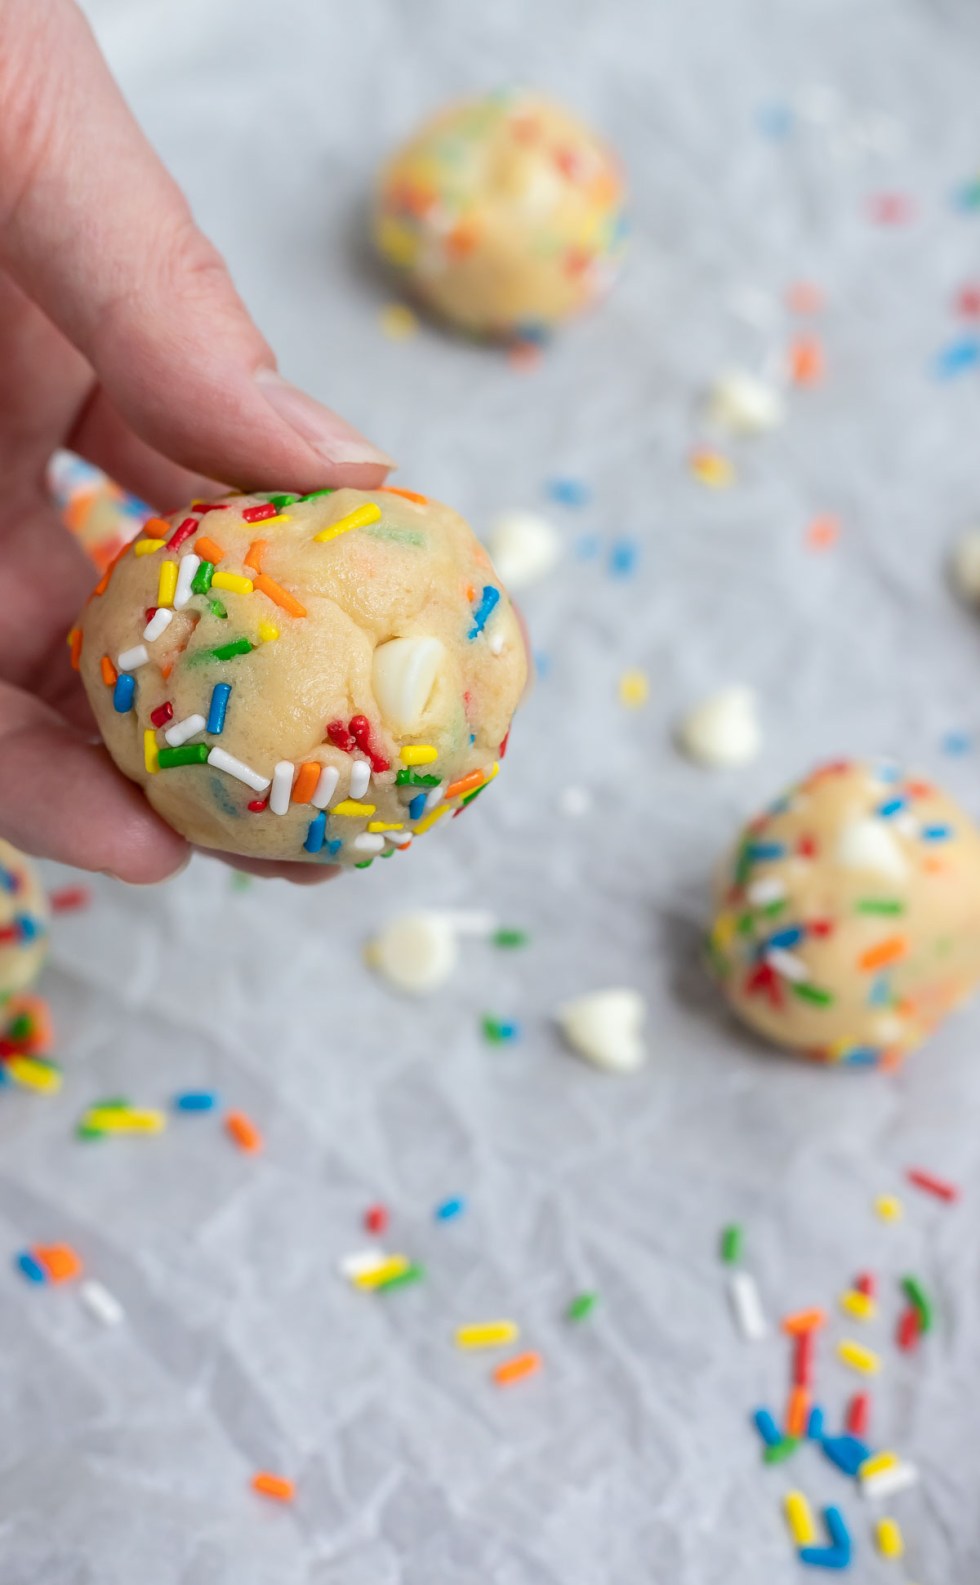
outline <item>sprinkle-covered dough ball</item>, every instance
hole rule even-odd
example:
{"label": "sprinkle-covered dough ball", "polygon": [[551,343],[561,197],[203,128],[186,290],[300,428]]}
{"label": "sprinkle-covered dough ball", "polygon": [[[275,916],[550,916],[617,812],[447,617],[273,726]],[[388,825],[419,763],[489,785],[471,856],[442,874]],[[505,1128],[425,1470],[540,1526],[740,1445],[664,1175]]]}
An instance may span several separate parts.
{"label": "sprinkle-covered dough ball", "polygon": [[81,674],[111,756],[170,824],[195,844],[256,858],[362,865],[409,845],[445,816],[461,811],[495,776],[526,676],[525,646],[515,615],[486,554],[463,519],[448,508],[407,491],[342,489],[305,495],[239,495],[150,522],[103,578],[83,614],[73,643]]}
{"label": "sprinkle-covered dough ball", "polygon": [[905,775],[889,764],[841,762],[822,767],[746,825],[719,882],[716,914],[709,940],[711,961],[735,1013],[766,1037],[822,1061],[888,1067],[923,1040],[944,1016],[970,993],[980,977],[980,834],[965,813],[928,781]]}
{"label": "sprinkle-covered dough ball", "polygon": [[0,838],[0,1004],[14,993],[24,990],[37,978],[47,953],[49,912],[46,897],[33,862]]}
{"label": "sprinkle-covered dough ball", "polygon": [[589,305],[606,290],[619,263],[626,235],[624,182],[617,159],[595,134],[561,107],[524,93],[498,93],[446,108],[425,124],[382,170],[376,199],[375,234],[379,250],[402,274],[414,293],[439,315],[474,335],[519,340],[543,340],[557,323]]}

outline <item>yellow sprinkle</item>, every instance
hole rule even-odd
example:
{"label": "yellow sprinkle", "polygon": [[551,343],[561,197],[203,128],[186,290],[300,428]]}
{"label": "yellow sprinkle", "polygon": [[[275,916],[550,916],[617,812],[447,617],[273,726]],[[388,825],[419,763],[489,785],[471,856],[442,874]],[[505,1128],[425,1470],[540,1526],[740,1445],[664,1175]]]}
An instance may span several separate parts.
{"label": "yellow sprinkle", "polygon": [[447,813],[451,806],[444,803],[438,806],[432,811],[424,816],[415,827],[415,835],[422,834],[431,828],[434,823]]}
{"label": "yellow sprinkle", "polygon": [[211,587],[240,594],[252,594],[254,587],[252,581],[244,576],[222,571],[217,571],[212,574]]}
{"label": "yellow sprinkle", "polygon": [[161,564],[159,576],[157,602],[157,607],[172,607],[176,587],[178,567],[176,561],[166,560]]}
{"label": "yellow sprinkle", "polygon": [[858,1475],[862,1482],[883,1472],[898,1467],[900,1460],[897,1454],[889,1451],[883,1451],[865,1460],[858,1468]]}
{"label": "yellow sprinkle", "polygon": [[692,474],[708,487],[717,489],[729,487],[735,480],[735,471],[730,461],[719,453],[708,451],[698,451],[691,457],[690,466]]}
{"label": "yellow sprinkle", "polygon": [[379,222],[376,237],[380,251],[394,264],[405,267],[414,264],[419,250],[419,242],[410,228],[403,223],[389,216],[383,216]]}
{"label": "yellow sprinkle", "polygon": [[362,1271],[357,1272],[352,1279],[354,1286],[363,1289],[372,1289],[404,1273],[409,1267],[411,1263],[407,1257],[402,1255],[393,1255]]}
{"label": "yellow sprinkle", "polygon": [[401,749],[400,756],[403,763],[407,766],[413,766],[435,762],[438,757],[438,751],[436,747],[430,745],[421,744],[417,745],[407,745]]}
{"label": "yellow sprinkle", "polygon": [[93,1108],[85,1114],[84,1121],[86,1126],[105,1132],[118,1133],[157,1133],[163,1130],[166,1124],[165,1114],[156,1110],[129,1108]]}
{"label": "yellow sprinkle", "polygon": [[891,1195],[878,1195],[874,1202],[874,1208],[880,1219],[889,1222],[899,1220],[903,1214],[903,1206],[898,1197]]}
{"label": "yellow sprinkle", "polygon": [[141,556],[153,553],[160,549],[165,545],[166,541],[159,539],[152,539],[137,540],[134,545],[133,549],[136,556]]}
{"label": "yellow sprinkle", "polygon": [[873,1351],[851,1340],[842,1340],[837,1347],[837,1353],[842,1362],[848,1365],[855,1370],[865,1374],[876,1374],[880,1368],[880,1356]]}
{"label": "yellow sprinkle", "polygon": [[408,306],[400,303],[389,303],[383,307],[379,315],[382,331],[391,339],[398,341],[407,339],[417,332],[419,325],[418,317]]}
{"label": "yellow sprinkle", "polygon": [[714,921],[711,935],[713,944],[721,951],[725,951],[731,944],[736,934],[737,928],[737,916],[731,912],[721,912]]}
{"label": "yellow sprinkle", "polygon": [[263,530],[273,525],[290,520],[290,515],[285,513],[281,513],[274,516],[259,520],[255,525],[249,525]]}
{"label": "yellow sprinkle", "polygon": [[816,1525],[809,1502],[802,1492],[794,1490],[787,1493],[784,1499],[784,1509],[787,1523],[795,1545],[799,1548],[813,1544],[817,1538]]}
{"label": "yellow sprinkle", "polygon": [[275,641],[279,636],[279,629],[272,623],[266,620],[260,620],[258,627],[258,635],[261,642],[266,643]]}
{"label": "yellow sprinkle", "polygon": [[872,1297],[857,1290],[850,1290],[843,1293],[839,1299],[840,1308],[846,1313],[857,1319],[864,1321],[869,1321],[875,1318],[877,1311],[876,1302]]}
{"label": "yellow sprinkle", "polygon": [[[388,831],[399,831],[404,829],[404,822],[396,822],[371,821],[368,825],[367,829],[369,833],[382,833]],[[336,809],[330,812],[336,812]]]}
{"label": "yellow sprinkle", "polygon": [[156,774],[159,769],[159,750],[155,731],[147,728],[144,732],[144,765],[148,774]]}
{"label": "yellow sprinkle", "polygon": [[647,700],[649,693],[649,684],[645,673],[639,670],[628,670],[622,674],[619,680],[619,697],[622,704],[628,708],[640,708]]}
{"label": "yellow sprinkle", "polygon": [[338,815],[354,817],[372,816],[376,811],[376,806],[359,802],[349,799],[344,799],[333,806],[330,810],[331,815]]}
{"label": "yellow sprinkle", "polygon": [[455,1341],[458,1348],[465,1349],[478,1349],[509,1344],[519,1337],[519,1327],[515,1322],[508,1320],[499,1320],[462,1326],[456,1330]]}
{"label": "yellow sprinkle", "polygon": [[878,1548],[884,1557],[891,1559],[899,1559],[903,1557],[905,1549],[903,1536],[899,1524],[893,1519],[885,1517],[879,1519],[875,1527],[875,1537]]}
{"label": "yellow sprinkle", "polygon": [[380,507],[376,503],[370,502],[359,507],[313,536],[314,542],[325,543],[349,531],[378,521],[382,515]]}
{"label": "yellow sprinkle", "polygon": [[62,1074],[58,1069],[26,1057],[15,1056],[7,1060],[4,1066],[6,1073],[20,1085],[40,1092],[53,1093],[60,1089],[62,1082]]}

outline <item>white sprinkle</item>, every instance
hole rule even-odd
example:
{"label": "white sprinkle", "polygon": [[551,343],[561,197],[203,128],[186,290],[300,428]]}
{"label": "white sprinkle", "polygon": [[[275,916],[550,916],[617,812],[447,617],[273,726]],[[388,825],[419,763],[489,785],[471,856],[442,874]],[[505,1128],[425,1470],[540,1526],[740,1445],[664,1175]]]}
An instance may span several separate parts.
{"label": "white sprinkle", "polygon": [[149,653],[144,644],[140,644],[120,653],[117,658],[117,667],[120,672],[129,673],[148,663],[149,659]]}
{"label": "white sprinkle", "polygon": [[356,800],[362,798],[367,791],[370,784],[371,772],[370,762],[364,760],[353,760],[351,766],[350,777],[349,796]]}
{"label": "white sprinkle", "polygon": [[908,878],[909,866],[902,848],[889,828],[890,823],[873,817],[865,817],[852,822],[842,831],[834,857],[837,864],[845,869],[868,872],[893,881],[904,881]]}
{"label": "white sprinkle", "polygon": [[424,809],[424,813],[427,814],[437,807],[443,800],[445,795],[445,783],[441,783],[428,792]]}
{"label": "white sprinkle", "polygon": [[201,714],[193,714],[167,728],[164,734],[167,743],[172,747],[180,747],[206,728],[206,718]]}
{"label": "white sprinkle", "polygon": [[380,853],[384,847],[384,837],[380,834],[371,834],[365,832],[356,837],[351,846],[358,852],[374,854]]}
{"label": "white sprinkle", "polygon": [[295,767],[292,762],[282,760],[275,765],[269,801],[269,808],[273,814],[281,816],[286,814],[289,808]]}
{"label": "white sprinkle", "polygon": [[773,948],[765,953],[765,960],[776,972],[788,980],[800,982],[807,980],[809,972],[806,965],[801,958],[783,949]]}
{"label": "white sprinkle", "polygon": [[406,848],[410,846],[413,839],[413,835],[411,831],[392,831],[384,833],[384,840],[399,848]]}
{"label": "white sprinkle", "polygon": [[352,1280],[361,1275],[377,1269],[388,1261],[391,1257],[382,1250],[372,1248],[352,1252],[341,1257],[338,1263],[339,1272],[346,1278]]}
{"label": "white sprinkle", "polygon": [[860,1481],[860,1485],[863,1495],[870,1500],[888,1498],[917,1484],[919,1479],[918,1467],[904,1460],[896,1466],[881,1471]]}
{"label": "white sprinkle", "polygon": [[245,784],[257,793],[264,793],[270,787],[270,779],[262,776],[219,746],[214,746],[208,756],[208,763]]}
{"label": "white sprinkle", "polygon": [[746,1270],[738,1270],[729,1276],[729,1292],[736,1319],[743,1336],[750,1341],[759,1341],[767,1336],[769,1328],[763,1311],[758,1287],[754,1277]]}
{"label": "white sprinkle", "polygon": [[504,634],[498,631],[491,636],[488,646],[490,651],[494,656],[498,656],[502,653],[505,642]]}
{"label": "white sprinkle", "polygon": [[755,693],[747,687],[734,684],[703,701],[690,712],[679,725],[678,736],[680,745],[690,758],[705,766],[713,768],[732,768],[746,765],[757,758],[761,747],[761,733],[757,717]]}
{"label": "white sprinkle", "polygon": [[176,610],[181,610],[189,603],[193,592],[191,586],[194,578],[201,564],[201,558],[192,553],[187,553],[179,562],[173,605]]}
{"label": "white sprinkle", "polygon": [[334,766],[324,765],[321,771],[317,785],[311,801],[314,807],[318,809],[323,809],[327,807],[339,784],[339,772]]}
{"label": "white sprinkle", "polygon": [[99,1281],[87,1279],[80,1284],[78,1291],[80,1300],[95,1318],[107,1326],[115,1326],[123,1321],[125,1313],[121,1304]]}
{"label": "white sprinkle", "polygon": [[760,434],[776,428],[784,421],[785,411],[780,393],[770,384],[750,373],[739,370],[730,370],[719,375],[713,383],[708,394],[708,416],[713,423],[733,434],[746,436]]}
{"label": "white sprinkle", "polygon": [[426,994],[439,988],[451,975],[457,964],[458,952],[456,934],[447,915],[428,911],[405,915],[390,921],[365,948],[365,959],[369,966],[399,990],[413,994]]}
{"label": "white sprinkle", "polygon": [[637,1070],[647,1059],[642,1034],[646,1011],[645,1000],[632,989],[613,988],[584,995],[560,1007],[556,1013],[556,1019],[569,1045],[583,1058],[608,1071],[627,1073]]}
{"label": "white sprinkle", "polygon": [[170,624],[173,618],[173,613],[171,609],[164,607],[159,607],[144,629],[143,638],[145,642],[152,642],[161,637]]}
{"label": "white sprinkle", "polygon": [[763,877],[753,882],[747,889],[747,898],[752,907],[764,907],[772,903],[783,900],[786,895],[786,885],[777,875]]}
{"label": "white sprinkle", "polygon": [[591,810],[593,803],[593,794],[587,789],[573,784],[562,789],[559,795],[558,804],[560,812],[568,818],[581,818]]}
{"label": "white sprinkle", "polygon": [[495,519],[488,536],[488,547],[495,568],[505,586],[520,589],[538,580],[551,571],[560,558],[562,546],[561,536],[550,521],[537,513],[514,511]]}

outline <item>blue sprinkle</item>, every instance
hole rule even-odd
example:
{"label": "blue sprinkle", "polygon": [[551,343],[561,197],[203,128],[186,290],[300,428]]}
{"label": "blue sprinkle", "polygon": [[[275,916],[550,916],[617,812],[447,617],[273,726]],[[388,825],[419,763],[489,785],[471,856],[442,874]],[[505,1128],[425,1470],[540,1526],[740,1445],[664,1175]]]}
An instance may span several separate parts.
{"label": "blue sprinkle", "polygon": [[868,994],[868,1006],[891,1006],[893,1002],[893,996],[888,976],[880,976],[873,981]]}
{"label": "blue sprinkle", "polygon": [[176,1110],[184,1112],[197,1113],[207,1112],[215,1109],[219,1103],[219,1097],[215,1091],[189,1091],[177,1094],[173,1100],[173,1105]]}
{"label": "blue sprinkle", "polygon": [[617,540],[611,548],[608,565],[610,574],[614,577],[626,579],[633,575],[639,558],[639,549],[635,542],[628,540]]}
{"label": "blue sprinkle", "polygon": [[857,1438],[848,1434],[834,1437],[825,1437],[820,1445],[828,1459],[849,1476],[855,1476],[860,1466],[870,1455],[870,1448]]}
{"label": "blue sprinkle", "polygon": [[598,534],[589,534],[581,537],[575,544],[575,555],[580,560],[591,560],[596,558],[599,552],[600,544]]}
{"label": "blue sprinkle", "polygon": [[583,481],[569,477],[557,477],[547,482],[547,493],[552,500],[561,505],[578,508],[587,504],[591,497],[590,487]]}
{"label": "blue sprinkle", "polygon": [[214,686],[210,701],[206,727],[208,733],[218,735],[223,732],[228,702],[232,690],[230,685],[226,683],[219,683]]}
{"label": "blue sprinkle", "polygon": [[852,1551],[851,1537],[842,1514],[836,1506],[829,1506],[824,1511],[824,1519],[832,1544],[828,1547],[805,1547],[800,1549],[798,1555],[802,1563],[833,1570],[842,1570],[850,1566]]}
{"label": "blue sprinkle", "polygon": [[326,838],[326,811],[320,811],[310,823],[304,843],[304,850],[312,854],[319,853],[324,846]]}
{"label": "blue sprinkle", "polygon": [[882,762],[875,767],[875,773],[878,779],[886,783],[894,783],[900,780],[902,773],[900,767],[893,763]]}
{"label": "blue sprinkle", "polygon": [[881,1058],[881,1052],[877,1048],[869,1047],[855,1047],[844,1053],[840,1059],[842,1065],[851,1065],[869,1067],[877,1066]]}
{"label": "blue sprinkle", "polygon": [[942,751],[948,755],[959,756],[969,753],[972,747],[971,740],[967,733],[954,731],[946,734],[942,741]]}
{"label": "blue sprinkle", "polygon": [[31,941],[37,939],[44,931],[43,924],[32,916],[24,914],[18,914],[15,918],[14,922],[18,929],[22,941]]}
{"label": "blue sprinkle", "polygon": [[851,1543],[851,1537],[842,1514],[836,1506],[828,1506],[824,1512],[824,1518],[833,1546],[840,1549],[850,1551]]}
{"label": "blue sprinkle", "polygon": [[47,1274],[43,1267],[30,1251],[19,1252],[15,1259],[15,1265],[26,1279],[37,1284],[45,1284],[48,1279]]}
{"label": "blue sprinkle", "polygon": [[769,1410],[764,1407],[760,1407],[753,1413],[753,1420],[761,1436],[767,1447],[777,1446],[783,1439],[782,1434]]}
{"label": "blue sprinkle", "polygon": [[6,1087],[12,1084],[12,1080],[6,1070],[5,1063],[0,1063],[0,1088]]}
{"label": "blue sprinkle", "polygon": [[962,185],[954,195],[954,203],[956,207],[965,210],[980,209],[980,176]]}
{"label": "blue sprinkle", "polygon": [[421,792],[412,798],[408,805],[409,816],[411,820],[417,820],[422,817],[427,799],[427,793]]}
{"label": "blue sprinkle", "polygon": [[799,925],[794,925],[776,932],[770,936],[763,946],[764,951],[772,948],[787,949],[797,945],[806,937],[806,927]]}
{"label": "blue sprinkle", "polygon": [[543,680],[549,675],[551,668],[551,659],[549,654],[543,651],[535,651],[533,657],[535,672],[539,680]]}
{"label": "blue sprinkle", "polygon": [[473,626],[467,635],[470,640],[477,638],[484,630],[491,614],[501,598],[499,590],[493,586],[488,585],[483,588],[481,598],[473,613]]}
{"label": "blue sprinkle", "polygon": [[818,1405],[814,1405],[810,1411],[808,1419],[806,1432],[808,1439],[818,1441],[823,1440],[824,1424],[824,1410]]}
{"label": "blue sprinkle", "polygon": [[12,871],[0,866],[0,888],[11,894],[16,894],[20,889],[20,878]]}
{"label": "blue sprinkle", "polygon": [[920,835],[923,840],[932,842],[949,840],[953,834],[951,826],[941,824],[924,827],[920,830]]}
{"label": "blue sprinkle", "polygon": [[761,134],[775,141],[781,141],[788,137],[793,130],[795,117],[792,108],[783,104],[773,103],[761,106],[757,113],[757,125]]}
{"label": "blue sprinkle", "polygon": [[749,844],[747,848],[747,856],[751,862],[756,863],[782,858],[786,852],[785,844],[774,842],[758,842]]}
{"label": "blue sprinkle", "polygon": [[117,678],[113,693],[113,703],[115,711],[120,714],[126,713],[132,708],[134,700],[136,687],[136,679],[132,674],[120,673]]}
{"label": "blue sprinkle", "polygon": [[326,850],[331,856],[335,855],[342,848],[342,839],[334,839],[325,844]]}
{"label": "blue sprinkle", "polygon": [[907,807],[907,800],[901,796],[896,796],[879,805],[876,812],[880,818],[890,818]]}
{"label": "blue sprinkle", "polygon": [[460,1197],[453,1197],[442,1202],[434,1208],[434,1218],[439,1221],[448,1221],[454,1219],[462,1214],[466,1206],[465,1198]]}
{"label": "blue sprinkle", "polygon": [[523,342],[541,346],[547,345],[551,339],[552,333],[550,326],[544,321],[526,320],[516,322],[514,326],[514,334],[517,340]]}
{"label": "blue sprinkle", "polygon": [[953,378],[980,363],[980,338],[971,336],[962,338],[953,342],[940,352],[936,361],[936,375],[942,379]]}

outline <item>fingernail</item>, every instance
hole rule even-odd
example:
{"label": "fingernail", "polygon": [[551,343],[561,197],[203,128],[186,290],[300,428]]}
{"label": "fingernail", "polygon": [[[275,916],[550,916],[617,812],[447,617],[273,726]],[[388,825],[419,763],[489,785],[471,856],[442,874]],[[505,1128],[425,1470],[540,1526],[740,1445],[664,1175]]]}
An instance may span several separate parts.
{"label": "fingernail", "polygon": [[263,368],[256,372],[255,377],[264,397],[277,414],[327,462],[339,464],[366,463],[389,468],[394,466],[393,460],[337,415],[271,369]]}

